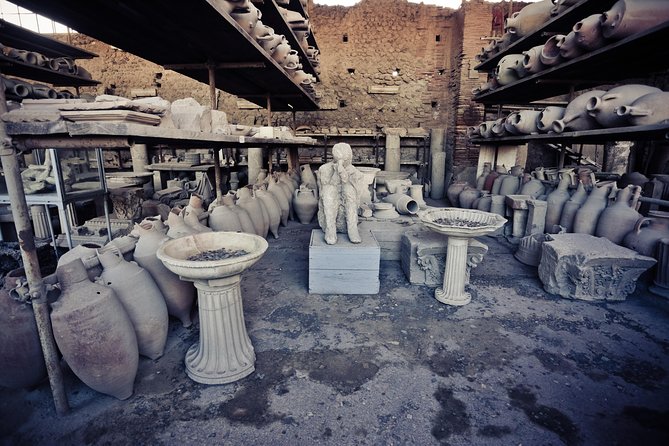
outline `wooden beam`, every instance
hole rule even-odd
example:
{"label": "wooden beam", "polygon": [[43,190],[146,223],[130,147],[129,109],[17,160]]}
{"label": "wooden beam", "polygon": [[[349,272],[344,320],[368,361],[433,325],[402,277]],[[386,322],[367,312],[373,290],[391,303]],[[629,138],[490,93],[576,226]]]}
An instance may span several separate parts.
{"label": "wooden beam", "polygon": [[[265,68],[266,66],[264,62],[227,62],[225,63],[214,63],[213,68],[217,70],[237,69],[258,68]],[[186,70],[195,69],[208,70],[211,64],[204,63],[200,64],[196,63],[191,64],[168,64],[164,65],[164,69],[177,70]]]}

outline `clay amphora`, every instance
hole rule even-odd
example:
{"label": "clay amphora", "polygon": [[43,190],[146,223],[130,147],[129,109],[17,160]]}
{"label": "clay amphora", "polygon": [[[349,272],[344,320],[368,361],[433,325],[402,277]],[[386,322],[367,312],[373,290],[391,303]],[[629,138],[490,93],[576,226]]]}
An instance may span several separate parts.
{"label": "clay amphora", "polygon": [[534,177],[531,174],[527,173],[523,175],[523,183],[519,193],[522,195],[528,195],[535,199],[545,193],[545,187],[543,183],[538,179]]}
{"label": "clay amphora", "polygon": [[495,120],[492,127],[492,137],[499,137],[504,136],[507,132],[505,126],[506,118],[500,118],[496,120]]}
{"label": "clay amphora", "polygon": [[619,190],[616,199],[615,203],[605,209],[600,216],[595,233],[597,236],[606,238],[616,244],[620,244],[627,233],[634,229],[634,226],[641,216],[634,208],[641,190],[640,186],[633,186],[631,185]]}
{"label": "clay amphora", "polygon": [[300,176],[301,182],[312,189],[316,190],[317,184],[316,178],[309,164],[305,164],[300,166]]}
{"label": "clay amphora", "polygon": [[273,195],[281,210],[281,222],[285,227],[287,224],[290,213],[290,205],[289,201],[286,196],[284,191],[274,180],[270,179],[267,189],[269,193]]}
{"label": "clay amphora", "polygon": [[248,10],[248,6],[249,0],[220,0],[215,2],[215,5],[223,10],[228,13],[230,13],[236,9],[239,10],[244,10],[244,11]]}
{"label": "clay amphora", "polygon": [[579,183],[576,191],[564,205],[559,223],[567,232],[573,232],[574,219],[578,210],[586,200],[588,195],[583,183]]}
{"label": "clay amphora", "polygon": [[240,26],[245,31],[250,34],[252,34],[254,28],[259,19],[261,19],[262,15],[261,11],[254,6],[252,2],[248,2],[248,8],[246,11],[242,10],[235,10],[229,14],[232,16],[232,17]]}
{"label": "clay amphora", "polygon": [[523,60],[522,65],[524,70],[527,75],[535,74],[542,71],[547,67],[541,62],[540,56],[544,45],[540,45],[531,48],[523,52]]}
{"label": "clay amphora", "polygon": [[491,171],[486,177],[483,187],[484,192],[485,191],[491,191],[495,180],[499,175],[499,173],[495,171]]}
{"label": "clay amphora", "polygon": [[540,59],[543,65],[547,67],[553,66],[558,64],[562,62],[563,60],[560,54],[560,46],[566,35],[558,34],[549,38],[543,46],[540,55]]}
{"label": "clay amphora", "polygon": [[506,85],[516,81],[519,79],[518,73],[516,68],[518,65],[522,65],[524,56],[520,54],[510,54],[503,57],[499,62],[493,72],[493,74],[499,85]]}
{"label": "clay amphora", "polygon": [[665,120],[669,119],[669,92],[663,92],[659,93],[653,93],[642,96],[629,105],[624,105],[618,108],[617,113],[619,116],[624,117],[626,121],[626,125],[650,125],[659,123]]}
{"label": "clay amphora", "polygon": [[209,226],[215,231],[242,232],[242,226],[236,213],[232,209],[232,205],[222,205],[222,204],[210,209]]}
{"label": "clay amphora", "polygon": [[167,222],[166,222],[169,228],[167,232],[167,236],[173,239],[190,235],[198,233],[198,231],[185,223],[183,215],[181,215],[176,209],[171,211],[168,215]]}
{"label": "clay amphora", "polygon": [[573,223],[573,232],[594,235],[596,231],[598,221],[601,214],[606,207],[608,200],[608,196],[611,190],[612,183],[597,187],[595,186],[582,206],[577,211]]}
{"label": "clay amphora", "polygon": [[423,191],[424,185],[422,184],[412,184],[409,188],[409,196],[418,204],[420,209],[424,209],[427,207],[427,203],[424,200],[424,189]]}
{"label": "clay amphora", "polygon": [[255,228],[251,217],[247,211],[243,208],[234,203],[230,205],[225,205],[237,216],[243,233],[255,234]]}
{"label": "clay amphora", "polygon": [[483,121],[479,126],[479,134],[480,134],[482,138],[489,138],[494,136],[493,131],[493,126],[495,125],[495,121]]}
{"label": "clay amphora", "polygon": [[554,5],[555,5],[551,11],[551,15],[554,16],[560,14],[570,7],[579,2],[581,0],[553,0]]}
{"label": "clay amphora", "polygon": [[466,209],[472,209],[474,201],[480,197],[481,193],[478,189],[473,188],[467,185],[458,196],[459,203],[459,207]]}
{"label": "clay amphora", "polygon": [[190,313],[197,292],[192,282],[183,281],[174,273],[166,268],[156,255],[158,248],[170,238],[154,227],[150,226],[135,225],[135,229],[140,236],[134,251],[134,259],[138,265],[148,271],[159,288],[167,306],[168,314],[180,320],[185,328],[192,325]]}
{"label": "clay amphora", "polygon": [[517,120],[516,115],[517,117],[518,112],[511,112],[506,118],[504,122],[504,127],[506,131],[509,135],[516,135],[520,134],[516,128],[512,125],[512,121]]}
{"label": "clay amphora", "polygon": [[259,19],[253,28],[251,35],[256,40],[260,40],[269,36],[273,35],[274,31],[272,28],[266,25]]}
{"label": "clay amphora", "polygon": [[99,253],[98,257],[103,268],[101,279],[104,285],[111,287],[127,312],[135,330],[138,345],[139,353],[152,359],[156,359],[162,356],[167,338],[168,322],[168,312],[165,299],[156,283],[147,270],[132,262],[127,262],[114,249],[103,253]]}
{"label": "clay amphora", "polygon": [[401,193],[393,193],[395,194],[390,194],[385,197],[383,201],[393,204],[397,212],[404,215],[411,214],[411,215],[415,214],[419,211],[419,207],[418,203],[409,196],[405,194]]}
{"label": "clay amphora", "polygon": [[4,283],[0,291],[0,365],[0,387],[19,388],[35,386],[45,379],[47,374],[36,323],[31,305],[13,298],[10,293],[23,279],[25,275],[23,269],[18,269],[9,272],[4,278]]}
{"label": "clay amphora", "polygon": [[58,266],[56,273],[60,284],[61,294],[58,300],[52,304],[51,319],[55,341],[68,365],[79,379],[96,391],[113,396],[121,400],[129,398],[132,394],[134,381],[138,367],[138,343],[132,323],[125,309],[111,288],[90,281],[80,258],[67,264]]}
{"label": "clay amphora", "polygon": [[285,36],[283,35],[272,34],[263,38],[259,40],[259,43],[268,54],[273,55],[278,45],[286,41]]}
{"label": "clay amphora", "polygon": [[631,185],[642,186],[649,181],[649,178],[637,171],[632,171],[634,172],[624,173],[617,182],[618,187],[622,188]]}
{"label": "clay amphora", "polygon": [[509,175],[507,174],[499,174],[495,179],[491,188],[491,191],[492,195],[500,195],[500,190],[503,180]]}
{"label": "clay amphora", "polygon": [[189,213],[184,215],[184,222],[193,229],[199,233],[206,232],[212,232],[213,230],[209,227],[201,223],[197,215],[193,213]]}
{"label": "clay amphora", "polygon": [[560,219],[564,205],[568,201],[570,197],[568,188],[571,183],[571,178],[566,174],[560,181],[557,188],[547,196],[547,205],[545,225],[546,231],[548,233],[554,233],[556,226],[560,223]]}
{"label": "clay amphora", "polygon": [[281,209],[278,203],[272,194],[267,191],[263,189],[255,190],[256,197],[261,200],[261,202],[264,206],[269,216],[269,231],[273,234],[275,238],[278,238],[278,230],[281,220]]}
{"label": "clay amphora", "polygon": [[184,216],[191,214],[195,214],[202,224],[206,225],[206,211],[203,206],[204,201],[201,195],[195,194],[191,194],[189,200],[188,205],[184,207],[183,212]]}
{"label": "clay amphora", "polygon": [[505,20],[505,31],[518,37],[522,37],[530,34],[540,28],[544,23],[550,19],[552,10],[554,7],[552,0],[543,0],[538,2],[529,4]]}
{"label": "clay amphora", "polygon": [[628,84],[613,88],[600,97],[593,97],[587,102],[586,107],[590,116],[593,116],[602,127],[614,127],[625,126],[627,121],[626,117],[618,114],[617,109],[621,106],[630,104],[640,97],[652,93],[661,93],[662,91],[658,88],[640,84]]}
{"label": "clay amphora", "polygon": [[492,195],[488,192],[483,192],[483,194],[480,198],[478,202],[476,207],[478,210],[482,210],[488,212],[490,211],[492,200]]}
{"label": "clay amphora", "polygon": [[537,130],[541,133],[547,133],[553,130],[552,126],[554,121],[558,120],[563,118],[566,108],[565,107],[551,106],[547,106],[537,117]]}
{"label": "clay amphora", "polygon": [[298,219],[303,224],[309,224],[312,220],[318,209],[318,199],[316,198],[315,191],[303,184],[299,189],[294,192],[293,206]]}
{"label": "clay amphora", "polygon": [[603,13],[600,18],[601,27],[603,36],[608,39],[617,40],[639,33],[669,20],[669,3],[665,0],[619,0],[614,4],[610,10]]}
{"label": "clay amphora", "polygon": [[576,35],[573,30],[565,35],[564,39],[557,42],[557,45],[560,51],[560,56],[566,60],[575,58],[583,54],[586,51],[578,45]]}
{"label": "clay amphora", "polygon": [[538,133],[537,124],[537,119],[541,112],[542,111],[528,110],[522,110],[517,112],[510,114],[506,122],[506,126],[513,128],[512,134],[534,134]]}
{"label": "clay amphora", "polygon": [[546,177],[544,171],[544,167],[541,166],[536,168],[535,169],[532,173],[533,177],[539,180],[546,180]]}
{"label": "clay amphora", "polygon": [[452,206],[456,207],[460,204],[458,199],[459,195],[464,189],[468,184],[466,181],[457,181],[448,186],[446,194]]}
{"label": "clay amphora", "polygon": [[484,162],[483,170],[480,176],[477,178],[476,187],[479,190],[483,190],[487,176],[490,174],[491,170],[491,163],[489,162]]}
{"label": "clay amphora", "polygon": [[652,210],[648,212],[649,217],[641,217],[635,224],[634,229],[625,236],[623,240],[623,246],[632,249],[645,256],[656,257],[656,248],[660,239],[669,237],[669,212]]}
{"label": "clay amphora", "polygon": [[99,265],[96,250],[102,247],[101,246],[93,243],[85,243],[74,247],[61,256],[58,260],[58,266],[69,263],[77,259],[81,259],[87,269],[88,276],[91,281],[93,281],[102,274],[102,269]]}
{"label": "clay amphora", "polygon": [[576,42],[583,50],[587,52],[595,50],[605,45],[606,40],[602,34],[600,18],[602,14],[593,14],[576,23],[573,28],[573,31],[576,35]]}
{"label": "clay amphora", "polygon": [[501,183],[498,193],[504,196],[517,194],[520,188],[521,184],[521,177],[516,175],[505,175]]}
{"label": "clay amphora", "polygon": [[252,196],[251,190],[247,188],[242,188],[237,190],[237,200],[236,204],[245,210],[249,215],[254,226],[256,235],[263,237],[267,236],[269,229],[269,216],[259,200]]}
{"label": "clay amphora", "polygon": [[592,98],[601,96],[606,93],[602,90],[593,90],[582,94],[572,100],[566,108],[565,113],[562,119],[555,120],[553,124],[553,131],[557,133],[568,131],[588,130],[600,127],[599,123],[593,117],[589,115],[586,106]]}
{"label": "clay amphora", "polygon": [[280,64],[284,62],[287,56],[292,49],[290,45],[285,41],[283,41],[277,45],[274,50],[271,56],[274,60]]}

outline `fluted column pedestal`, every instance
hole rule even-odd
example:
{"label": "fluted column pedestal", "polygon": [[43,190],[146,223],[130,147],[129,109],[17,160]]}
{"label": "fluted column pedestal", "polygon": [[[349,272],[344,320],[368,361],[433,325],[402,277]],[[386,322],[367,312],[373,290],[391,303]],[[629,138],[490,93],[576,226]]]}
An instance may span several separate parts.
{"label": "fluted column pedestal", "polygon": [[255,355],[253,347],[246,331],[240,285],[240,274],[224,278],[206,281],[196,280],[194,284],[198,291],[198,300],[200,327],[199,342],[191,346],[187,352],[185,361],[187,374],[194,381],[205,384],[224,384],[236,381],[249,375],[254,371]]}
{"label": "fluted column pedestal", "polygon": [[443,287],[435,289],[435,298],[439,301],[446,304],[460,306],[467,304],[471,301],[471,297],[469,293],[465,291],[465,285],[467,278],[467,260],[468,238],[448,235],[447,252],[443,282]]}
{"label": "fluted column pedestal", "polygon": [[658,261],[656,268],[656,276],[654,280],[654,284],[649,287],[650,291],[655,294],[669,299],[669,238],[663,238],[658,243],[656,250],[656,258]]}

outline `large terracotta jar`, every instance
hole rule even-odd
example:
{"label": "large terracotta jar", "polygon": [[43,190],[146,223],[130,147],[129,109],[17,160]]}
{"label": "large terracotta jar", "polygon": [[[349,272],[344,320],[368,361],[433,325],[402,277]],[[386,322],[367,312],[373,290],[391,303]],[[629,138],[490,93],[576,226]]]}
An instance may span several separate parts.
{"label": "large terracotta jar", "polygon": [[192,282],[183,281],[175,274],[166,268],[156,255],[158,248],[169,238],[157,228],[149,225],[134,225],[139,237],[134,253],[134,259],[138,265],[148,271],[159,288],[167,306],[168,314],[180,320],[185,328],[193,324],[190,315],[196,294],[195,288]]}
{"label": "large terracotta jar", "polygon": [[269,215],[259,199],[253,197],[251,190],[247,188],[240,188],[237,192],[237,199],[236,204],[247,211],[252,221],[256,234],[262,237],[266,237],[269,230]]}
{"label": "large terracotta jar", "polygon": [[542,111],[528,110],[522,110],[510,114],[507,118],[505,127],[509,133],[517,135],[538,133],[537,124],[537,119],[541,112]]}
{"label": "large terracotta jar", "polygon": [[472,188],[471,186],[467,185],[458,196],[459,207],[466,209],[471,209],[475,200],[480,197],[481,193],[478,189]]}
{"label": "large terracotta jar", "polygon": [[490,211],[492,202],[492,195],[488,192],[483,192],[483,194],[478,201],[476,205],[476,209],[488,212]]}
{"label": "large terracotta jar", "polygon": [[564,205],[559,224],[568,232],[573,232],[574,219],[578,210],[587,199],[588,195],[583,183],[579,183],[576,191]]}
{"label": "large terracotta jar", "polygon": [[58,266],[69,263],[77,259],[81,259],[87,269],[88,275],[91,281],[93,281],[100,276],[102,269],[98,263],[96,250],[101,248],[100,245],[92,243],[84,243],[86,244],[81,244],[74,247],[62,255],[58,260]]}
{"label": "large terracotta jar", "polygon": [[592,129],[600,127],[599,123],[593,117],[589,115],[586,106],[593,97],[599,97],[606,93],[602,90],[593,90],[582,94],[573,99],[568,105],[565,111],[563,118],[553,122],[553,131],[557,133]]}
{"label": "large terracotta jar", "polygon": [[599,124],[604,127],[614,127],[625,126],[627,121],[626,117],[618,114],[617,111],[619,107],[630,104],[640,97],[652,93],[661,93],[662,91],[658,88],[640,84],[627,84],[613,88],[602,95],[593,97],[587,102],[586,107],[590,116],[594,117]]}
{"label": "large terracotta jar", "polygon": [[493,170],[486,176],[485,181],[483,186],[483,190],[486,191],[490,192],[492,189],[495,179],[499,176],[498,172]]}
{"label": "large terracotta jar", "polygon": [[275,238],[278,238],[278,231],[282,215],[279,205],[274,196],[264,189],[259,189],[254,192],[265,208],[269,216],[269,229]]}
{"label": "large terracotta jar", "polygon": [[522,37],[530,34],[540,28],[544,23],[550,19],[554,6],[552,0],[543,0],[538,2],[529,4],[505,20],[505,30],[509,33],[516,36],[516,38]]}
{"label": "large terracotta jar", "polygon": [[493,132],[493,128],[495,124],[496,121],[483,121],[479,126],[479,133],[482,138],[490,138],[494,136]]}
{"label": "large terracotta jar", "polygon": [[161,357],[166,343],[168,327],[168,312],[165,300],[159,288],[149,273],[143,268],[132,262],[128,262],[111,249],[106,252],[97,254],[103,269],[101,278],[103,283],[113,289],[116,295],[125,309],[132,322],[137,339],[139,354],[154,359]]}
{"label": "large terracotta jar", "polygon": [[448,186],[446,194],[451,206],[456,207],[460,204],[458,199],[459,195],[464,189],[468,184],[466,181],[457,181]]}
{"label": "large terracotta jar", "polygon": [[521,176],[512,174],[504,176],[499,189],[498,194],[503,196],[516,194],[519,192],[521,184]]}
{"label": "large terracotta jar", "polygon": [[189,215],[194,214],[201,223],[206,226],[207,222],[207,216],[206,211],[203,206],[204,202],[203,198],[197,194],[191,194],[188,205],[184,207],[183,212],[184,217]]}
{"label": "large terracotta jar", "polygon": [[268,192],[273,195],[281,210],[281,222],[285,227],[287,224],[290,213],[290,203],[285,194],[284,190],[271,179],[270,180],[267,189]]}
{"label": "large terracotta jar", "polygon": [[480,176],[477,178],[476,187],[479,190],[483,190],[486,180],[487,176],[490,174],[491,170],[491,163],[489,162],[484,162],[483,170]]}
{"label": "large terracotta jar", "polygon": [[570,194],[568,188],[571,183],[570,177],[566,174],[560,181],[557,188],[547,196],[547,206],[545,223],[546,233],[552,233],[555,231],[555,227],[560,224],[560,219],[564,205],[570,199]]}
{"label": "large terracotta jar", "polygon": [[632,249],[645,256],[656,257],[656,251],[657,245],[660,239],[669,237],[669,212],[652,210],[647,213],[650,216],[641,218],[635,223],[634,229],[625,236],[623,240],[623,246]]}
{"label": "large terracotta jar", "polygon": [[629,105],[624,105],[618,108],[617,114],[625,119],[626,125],[653,125],[669,119],[669,92],[661,92],[648,94],[640,97]]}
{"label": "large terracotta jar", "polygon": [[173,239],[181,237],[198,233],[199,231],[189,225],[184,221],[184,217],[176,209],[171,211],[168,215],[167,220],[167,224],[169,228],[167,232],[167,236]]}
{"label": "large terracotta jar", "polygon": [[543,65],[547,67],[551,67],[559,64],[564,61],[560,52],[560,48],[566,36],[562,34],[556,34],[548,39],[543,46],[540,55],[540,60]]}
{"label": "large terracotta jar", "polygon": [[614,184],[610,183],[599,187],[595,186],[582,206],[578,209],[574,218],[573,227],[573,232],[594,235],[596,231],[597,225],[600,215],[606,207],[608,202],[608,196]]}
{"label": "large terracotta jar", "polygon": [[31,305],[13,298],[10,293],[24,277],[24,269],[17,269],[9,272],[4,278],[4,282],[0,292],[0,386],[11,388],[31,387],[37,385],[46,378],[47,374],[36,323]]}
{"label": "large terracotta jar", "polygon": [[539,45],[531,48],[523,52],[523,60],[522,65],[526,75],[530,75],[535,74],[542,71],[547,67],[541,62],[540,54],[543,49],[543,45]]}
{"label": "large terracotta jar", "polygon": [[184,223],[189,226],[193,229],[198,233],[207,232],[212,232],[212,229],[202,223],[197,214],[191,212],[183,215]]}
{"label": "large terracotta jar", "polygon": [[585,52],[593,51],[605,45],[606,44],[606,40],[602,34],[600,18],[602,14],[593,14],[581,20],[574,25],[573,30],[576,36],[576,42]]}
{"label": "large terracotta jar", "polygon": [[242,230],[242,232],[250,234],[255,234],[255,228],[251,217],[245,209],[238,205],[234,203],[230,205],[226,205],[237,217],[240,223]]}
{"label": "large terracotta jar", "polygon": [[210,210],[209,226],[215,231],[239,232],[243,231],[239,218],[232,208],[232,205],[218,205]]}
{"label": "large terracotta jar", "polygon": [[614,204],[606,208],[602,213],[597,224],[595,235],[606,238],[616,244],[621,244],[626,234],[632,230],[641,216],[634,208],[641,190],[640,186],[633,186],[631,185],[619,190]]}
{"label": "large terracotta jar", "polygon": [[317,183],[316,178],[311,168],[310,164],[305,164],[300,166],[300,175],[301,183],[313,189],[317,189]]}
{"label": "large terracotta jar", "polygon": [[498,84],[502,86],[518,81],[519,77],[516,67],[522,65],[524,57],[522,54],[510,54],[503,57],[495,68],[493,74]]}
{"label": "large terracotta jar", "polygon": [[665,0],[619,0],[607,11],[602,14],[600,18],[602,33],[605,38],[614,40],[618,40],[644,31],[669,20],[669,3]]}
{"label": "large terracotta jar", "polygon": [[296,215],[301,224],[309,224],[312,220],[318,209],[318,200],[316,197],[315,191],[303,184],[298,190],[295,190],[293,202],[293,207]]}
{"label": "large terracotta jar", "polygon": [[62,294],[52,305],[51,319],[55,341],[64,358],[76,376],[94,390],[124,400],[132,395],[134,381],[138,367],[138,347],[137,340],[131,320],[115,293],[111,288],[90,281],[81,260],[77,259],[67,264],[58,266],[56,271]]}
{"label": "large terracotta jar", "polygon": [[525,173],[522,179],[522,185],[520,191],[520,195],[528,195],[535,199],[544,194],[546,189],[544,185],[540,180],[536,178],[531,174]]}
{"label": "large terracotta jar", "polygon": [[573,30],[565,35],[564,39],[558,42],[558,47],[560,51],[560,56],[566,60],[575,58],[583,54],[586,51],[578,45],[576,35]]}

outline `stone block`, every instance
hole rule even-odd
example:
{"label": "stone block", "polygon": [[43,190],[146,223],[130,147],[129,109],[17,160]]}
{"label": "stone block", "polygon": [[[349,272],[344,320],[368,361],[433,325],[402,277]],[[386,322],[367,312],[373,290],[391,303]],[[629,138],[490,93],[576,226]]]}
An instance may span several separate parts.
{"label": "stone block", "polygon": [[632,250],[617,245],[607,239],[586,234],[559,234],[550,236],[551,240],[544,241],[539,270],[539,276],[546,291],[567,298],[594,301],[610,300],[615,301],[623,300],[634,291],[638,277],[657,262],[654,258],[641,255]]}
{"label": "stone block", "polygon": [[324,232],[320,229],[312,229],[309,251],[309,293],[314,294],[378,294],[380,286],[379,276],[380,262],[380,247],[370,230],[359,230],[362,242],[358,244],[352,244],[344,234],[339,234],[336,245],[328,245],[324,239]]}
{"label": "stone block", "polygon": [[547,202],[542,200],[527,200],[528,209],[528,213],[525,231],[525,236],[536,234],[543,234],[545,227],[545,221],[547,206]]}
{"label": "stone block", "polygon": [[171,114],[174,125],[179,129],[201,132],[211,132],[212,126],[211,108],[200,105],[195,99],[190,98],[174,100],[171,105]]}
{"label": "stone block", "polygon": [[361,222],[359,226],[360,231],[368,230],[372,232],[380,247],[381,251],[381,260],[388,261],[399,261],[401,258],[401,240],[403,235],[407,230],[407,228],[414,227],[416,223],[413,217],[405,216],[401,216],[391,221],[372,218]]}
{"label": "stone block", "polygon": [[[428,230],[407,231],[402,237],[401,244],[401,265],[405,275],[411,284],[434,286],[442,286],[447,254],[447,237]],[[478,265],[483,259],[488,250],[487,246],[472,237],[469,241],[467,253],[467,275],[465,283],[469,283],[469,276],[470,270]]]}

